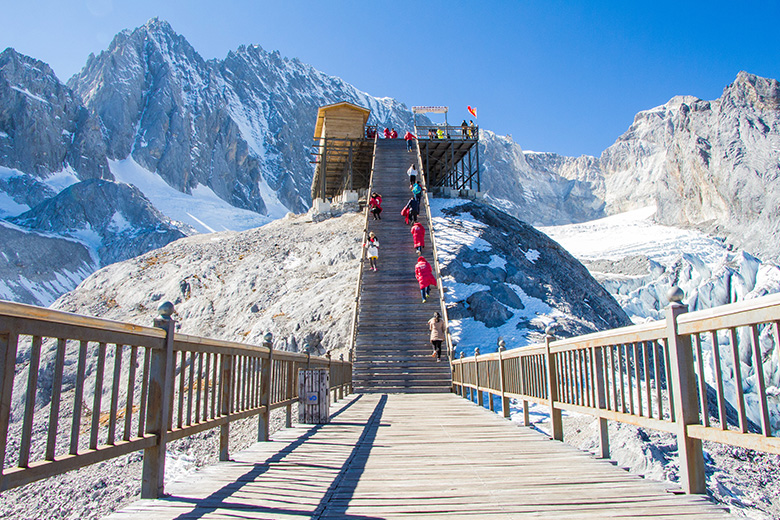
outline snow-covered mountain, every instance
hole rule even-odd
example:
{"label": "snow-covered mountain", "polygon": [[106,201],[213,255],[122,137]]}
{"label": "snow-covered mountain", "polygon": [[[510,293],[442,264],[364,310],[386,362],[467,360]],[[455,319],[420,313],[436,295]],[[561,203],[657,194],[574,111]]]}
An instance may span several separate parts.
{"label": "snow-covered mountain", "polygon": [[[61,237],[81,244],[93,259],[77,268],[57,256],[45,257],[34,264],[17,262],[7,250],[0,260],[9,275],[0,288],[1,298],[47,305],[98,267],[146,252],[187,234],[227,230],[243,230],[262,225],[291,211],[301,213],[309,209],[312,172],[309,153],[318,106],[344,100],[371,108],[373,123],[409,129],[413,116],[403,105],[392,99],[371,97],[336,77],[326,75],[294,59],[287,59],[256,46],[242,46],[222,60],[203,60],[182,35],[176,34],[167,22],[154,19],[141,27],[119,33],[106,51],[89,58],[83,70],[63,85],[46,64],[7,49],[0,57],[0,216],[42,244]],[[90,179],[103,179],[103,184],[80,185]]]}
{"label": "snow-covered mountain", "polygon": [[[409,129],[413,117],[404,105],[390,98],[375,98],[334,77],[255,45],[239,47],[222,60],[206,60],[166,22],[155,18],[139,28],[119,32],[107,50],[89,58],[83,70],[62,85],[47,65],[9,49],[0,56],[0,219],[18,217],[43,203],[74,183],[96,178],[135,185],[142,193],[132,214],[142,214],[149,203],[160,212],[157,223],[144,223],[144,229],[177,229],[182,233],[248,229],[309,207],[312,172],[309,151],[318,106],[344,100],[372,109],[372,123]],[[657,221],[672,225],[694,226],[720,236],[765,260],[778,257],[776,190],[773,181],[778,171],[778,82],[741,73],[720,99],[710,102],[679,96],[663,106],[637,114],[633,126],[599,157],[565,157],[555,154],[523,151],[517,143],[483,129],[481,135],[482,187],[493,204],[534,225],[556,225],[588,221],[650,204],[658,207]],[[104,203],[94,199],[73,202],[66,207],[96,212],[94,216],[73,218],[91,227],[60,229],[30,215],[13,222],[37,224],[24,230],[38,233],[37,241],[47,241],[53,234],[81,241],[91,253],[94,267],[141,252],[143,248],[110,250],[123,242],[93,231],[114,229],[111,197]],[[47,305],[52,298],[34,299],[19,283],[10,281],[0,297]],[[54,257],[39,265],[52,274],[40,276],[52,287],[62,285],[63,269]],[[146,245],[154,248],[177,235],[163,233]],[[6,265],[20,281],[27,267]],[[72,189],[71,197],[91,190]],[[102,239],[83,242],[85,235]]]}
{"label": "snow-covered mountain", "polygon": [[242,46],[222,60],[205,61],[190,44],[165,21],[154,19],[141,27],[119,33],[106,51],[89,58],[83,70],[67,81],[88,109],[100,122],[106,137],[109,159],[121,160],[130,156],[144,168],[159,175],[170,185],[187,194],[202,184],[233,205],[278,218],[288,212],[303,213],[310,207],[310,189],[313,169],[309,161],[316,113],[319,106],[339,101],[349,101],[371,109],[373,122],[408,129],[413,124],[410,112],[396,100],[373,98],[336,77],[328,76],[297,60],[284,58],[277,52],[270,53],[256,45]]}
{"label": "snow-covered mountain", "polygon": [[[693,227],[718,236],[766,260],[777,261],[780,257],[780,222],[777,218],[780,207],[780,87],[779,81],[741,72],[718,100],[706,101],[689,96],[678,96],[661,106],[638,113],[629,129],[598,158],[584,156],[577,158],[525,151],[521,160],[519,148],[509,143],[501,157],[510,157],[521,173],[520,182],[493,186],[495,176],[489,169],[497,150],[486,150],[486,185],[490,195],[507,200],[506,207],[522,219],[547,225],[573,223],[650,206],[657,206],[656,221],[670,226]],[[583,194],[574,204],[580,206],[578,215],[571,209],[550,217],[541,209],[522,206],[538,184],[533,180],[541,172],[550,174],[549,186],[566,186],[567,179],[574,194]],[[561,189],[560,197],[570,197],[569,193]],[[531,179],[531,189],[525,184]]]}

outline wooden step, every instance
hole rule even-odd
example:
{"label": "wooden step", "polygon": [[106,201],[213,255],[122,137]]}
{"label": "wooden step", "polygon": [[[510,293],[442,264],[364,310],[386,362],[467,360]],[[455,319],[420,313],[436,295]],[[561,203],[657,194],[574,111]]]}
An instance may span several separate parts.
{"label": "wooden step", "polygon": [[[433,391],[448,392],[451,385],[449,363],[445,360],[438,363],[431,357],[432,347],[428,340],[430,333],[427,322],[440,307],[438,290],[432,290],[427,303],[423,304],[414,272],[417,256],[410,231],[400,212],[412,196],[406,171],[417,155],[407,152],[404,141],[379,141],[376,150],[373,189],[383,196],[382,220],[369,220],[368,229],[376,234],[380,242],[378,271],[369,270],[367,263],[363,269],[355,351],[354,382],[363,391],[402,392]],[[424,256],[432,263],[432,245],[427,232]],[[430,229],[423,207],[418,221]]]}

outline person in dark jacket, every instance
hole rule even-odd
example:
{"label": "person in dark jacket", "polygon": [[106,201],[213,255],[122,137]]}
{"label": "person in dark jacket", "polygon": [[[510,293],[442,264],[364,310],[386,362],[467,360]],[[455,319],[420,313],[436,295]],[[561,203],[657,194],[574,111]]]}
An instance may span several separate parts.
{"label": "person in dark jacket", "polygon": [[417,222],[417,218],[419,213],[420,204],[416,197],[413,196],[409,201],[405,207],[409,209],[409,220],[412,222]]}

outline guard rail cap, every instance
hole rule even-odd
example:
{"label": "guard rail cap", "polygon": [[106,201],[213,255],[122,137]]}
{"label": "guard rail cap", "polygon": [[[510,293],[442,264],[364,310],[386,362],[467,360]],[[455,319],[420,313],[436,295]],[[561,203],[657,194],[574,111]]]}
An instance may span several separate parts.
{"label": "guard rail cap", "polygon": [[121,332],[160,338],[164,338],[166,333],[158,328],[138,325],[101,318],[92,317],[56,310],[24,304],[0,300],[0,316],[15,318],[37,320],[52,323],[76,326],[112,332]]}

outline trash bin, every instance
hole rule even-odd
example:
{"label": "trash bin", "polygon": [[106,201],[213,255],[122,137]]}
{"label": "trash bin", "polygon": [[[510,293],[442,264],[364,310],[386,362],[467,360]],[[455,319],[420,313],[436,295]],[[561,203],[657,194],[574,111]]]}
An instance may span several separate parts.
{"label": "trash bin", "polygon": [[298,394],[299,398],[298,407],[299,423],[304,424],[325,424],[329,422],[329,408],[330,404],[329,379],[329,373],[327,369],[300,369],[298,373]]}

